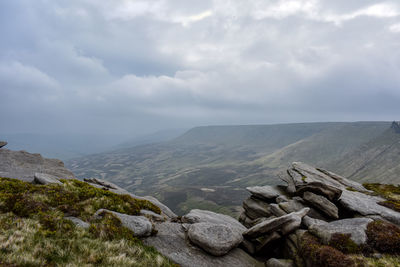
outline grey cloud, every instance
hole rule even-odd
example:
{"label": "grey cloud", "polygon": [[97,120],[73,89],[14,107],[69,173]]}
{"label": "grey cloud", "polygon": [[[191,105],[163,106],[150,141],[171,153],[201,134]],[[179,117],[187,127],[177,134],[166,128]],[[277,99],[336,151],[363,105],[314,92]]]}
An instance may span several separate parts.
{"label": "grey cloud", "polygon": [[400,97],[399,82],[400,53],[398,49],[400,34],[389,30],[392,25],[400,23],[400,15],[385,13],[389,4],[396,12],[400,7],[395,1],[333,1],[303,0],[283,1],[252,1],[245,5],[235,1],[168,1],[164,0],[144,1],[49,1],[7,1],[0,2],[0,33],[3,37],[0,46],[0,132],[36,132],[40,131],[91,132],[143,132],[166,128],[212,124],[296,122],[301,121],[366,120],[392,120],[397,114]]}

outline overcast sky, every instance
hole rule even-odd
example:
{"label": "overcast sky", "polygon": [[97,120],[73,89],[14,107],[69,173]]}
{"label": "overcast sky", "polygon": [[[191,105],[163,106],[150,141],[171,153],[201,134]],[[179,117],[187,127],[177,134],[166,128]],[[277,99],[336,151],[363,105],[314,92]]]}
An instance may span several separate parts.
{"label": "overcast sky", "polygon": [[371,0],[234,0],[195,1],[183,0],[67,0],[1,0],[0,5],[0,132],[75,133],[144,133],[161,129],[213,124],[241,124],[318,121],[400,120],[400,2]]}

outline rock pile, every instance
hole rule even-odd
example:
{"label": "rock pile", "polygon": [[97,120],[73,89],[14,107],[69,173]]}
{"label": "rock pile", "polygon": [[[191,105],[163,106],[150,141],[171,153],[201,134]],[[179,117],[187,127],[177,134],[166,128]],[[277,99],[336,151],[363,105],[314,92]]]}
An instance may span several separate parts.
{"label": "rock pile", "polygon": [[[335,234],[346,235],[358,246],[364,246],[367,241],[366,231],[368,224],[378,219],[400,225],[400,213],[379,204],[384,199],[372,195],[370,191],[365,188],[360,184],[325,170],[312,167],[303,163],[295,162],[281,179],[288,184],[284,186],[256,186],[246,188],[252,195],[243,202],[243,211],[238,220],[248,229],[243,232],[244,239],[242,246],[250,254],[267,258],[280,257],[290,258],[292,262],[285,260],[283,266],[304,266],[304,259],[295,258],[301,248],[300,241],[303,234],[307,232],[318,238],[322,244],[328,245]],[[273,259],[267,266],[277,266],[277,259]]]}

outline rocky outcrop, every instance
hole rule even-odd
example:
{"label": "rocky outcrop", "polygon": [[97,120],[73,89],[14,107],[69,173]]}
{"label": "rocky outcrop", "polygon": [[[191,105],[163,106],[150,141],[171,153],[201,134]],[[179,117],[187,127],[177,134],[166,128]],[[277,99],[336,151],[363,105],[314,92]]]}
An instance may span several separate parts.
{"label": "rocky outcrop", "polygon": [[8,143],[4,141],[0,141],[0,148],[1,148],[7,145]]}
{"label": "rocky outcrop", "polygon": [[[238,220],[248,229],[243,233],[244,239],[242,246],[247,252],[258,257],[263,257],[267,259],[271,257],[280,258],[282,255],[294,261],[271,259],[266,262],[267,266],[301,266],[316,266],[309,263],[311,259],[302,257],[302,238],[305,233],[310,234],[316,238],[321,245],[330,246],[332,241],[340,246],[347,244],[353,249],[360,249],[367,246],[367,226],[376,219],[386,220],[400,226],[400,213],[379,204],[385,199],[374,195],[362,185],[326,170],[318,169],[303,163],[294,162],[288,170],[285,176],[279,177],[288,184],[284,190],[280,187],[253,187],[247,190],[253,194],[243,202],[244,210]],[[279,196],[275,194],[281,192]]]}
{"label": "rocky outcrop", "polygon": [[33,154],[23,151],[14,151],[6,149],[0,149],[0,177],[13,178],[29,182],[33,182],[35,173],[40,173],[52,175],[60,179],[70,179],[75,178],[74,174],[65,168],[63,162],[57,159],[50,159],[44,158],[39,154]]}
{"label": "rocky outcrop", "polygon": [[400,123],[395,121],[393,121],[391,126],[391,130],[392,128],[395,132],[400,134]]}

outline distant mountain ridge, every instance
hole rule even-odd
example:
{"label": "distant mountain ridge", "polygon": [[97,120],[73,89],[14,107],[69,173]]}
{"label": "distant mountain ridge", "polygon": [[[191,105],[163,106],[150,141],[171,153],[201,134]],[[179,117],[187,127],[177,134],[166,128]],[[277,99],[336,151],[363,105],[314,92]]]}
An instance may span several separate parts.
{"label": "distant mountain ridge", "polygon": [[[159,198],[180,215],[192,208],[205,208],[229,214],[238,214],[240,201],[249,194],[244,190],[245,186],[276,184],[276,175],[287,168],[291,162],[300,160],[306,163],[329,169],[337,173],[346,175],[359,166],[366,165],[364,161],[358,163],[357,159],[369,149],[382,143],[372,140],[386,140],[390,134],[395,132],[390,122],[334,122],[330,123],[310,123],[267,125],[222,126],[197,127],[170,141],[156,144],[149,144],[83,157],[65,162],[78,177],[99,177],[115,183],[136,194],[152,194]],[[366,181],[377,181],[377,174],[384,173],[383,178],[378,181],[400,182],[395,172],[400,156],[392,152],[393,162],[387,172],[381,172],[385,165],[376,172],[370,168],[368,175],[358,172],[363,177],[355,175],[350,178]],[[396,139],[397,135],[390,137]]]}

